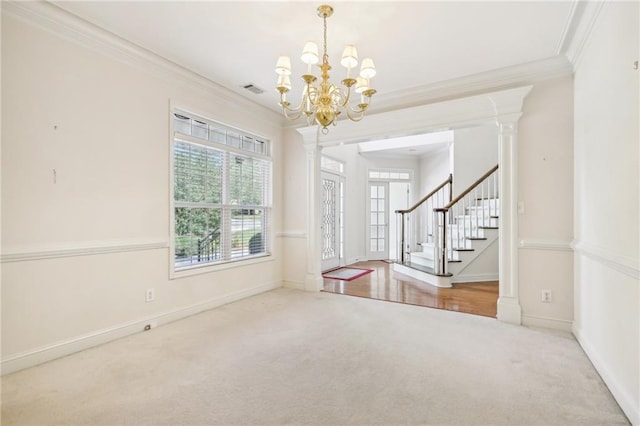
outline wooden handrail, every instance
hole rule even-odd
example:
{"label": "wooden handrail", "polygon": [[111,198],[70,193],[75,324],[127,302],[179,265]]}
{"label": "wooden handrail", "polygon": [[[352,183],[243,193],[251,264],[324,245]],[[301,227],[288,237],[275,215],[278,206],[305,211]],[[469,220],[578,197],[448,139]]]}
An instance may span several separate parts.
{"label": "wooden handrail", "polygon": [[446,205],[441,208],[435,208],[434,211],[440,212],[447,211],[455,204],[459,201],[466,195],[474,189],[487,178],[496,171],[497,171],[500,165],[496,165],[477,180],[464,191],[452,200]]}
{"label": "wooden handrail", "polygon": [[446,180],[425,196],[408,209],[402,210],[396,210],[395,213],[404,214],[410,213],[413,211],[428,199],[436,193],[445,186],[452,183],[453,177],[451,173],[447,180]]}

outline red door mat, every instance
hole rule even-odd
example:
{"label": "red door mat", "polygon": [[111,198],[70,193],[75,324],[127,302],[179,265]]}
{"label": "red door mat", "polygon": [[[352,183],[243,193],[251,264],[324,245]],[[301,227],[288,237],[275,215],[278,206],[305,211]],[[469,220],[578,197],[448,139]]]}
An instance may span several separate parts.
{"label": "red door mat", "polygon": [[322,275],[325,278],[340,280],[345,281],[350,281],[370,273],[374,270],[372,269],[353,268],[347,267],[342,267],[337,269],[326,272]]}

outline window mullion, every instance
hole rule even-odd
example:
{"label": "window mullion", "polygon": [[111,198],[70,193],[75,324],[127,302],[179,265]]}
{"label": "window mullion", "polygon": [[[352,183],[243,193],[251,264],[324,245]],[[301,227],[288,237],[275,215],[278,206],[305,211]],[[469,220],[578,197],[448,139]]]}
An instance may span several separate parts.
{"label": "window mullion", "polygon": [[231,212],[229,207],[230,201],[230,153],[225,151],[223,158],[223,171],[222,196],[223,200],[222,219],[222,225],[221,244],[223,248],[222,252],[223,258],[226,262],[231,259],[232,245],[232,229]]}

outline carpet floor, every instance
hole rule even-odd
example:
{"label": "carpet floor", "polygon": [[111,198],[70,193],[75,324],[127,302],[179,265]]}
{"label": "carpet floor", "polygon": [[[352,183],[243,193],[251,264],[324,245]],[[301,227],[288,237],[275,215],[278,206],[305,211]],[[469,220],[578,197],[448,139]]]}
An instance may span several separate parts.
{"label": "carpet floor", "polygon": [[567,333],[509,325],[484,317],[332,294],[280,289],[259,295],[3,377],[2,382],[2,425],[154,425],[305,424],[560,425],[597,425],[628,424],[627,420],[574,338]]}

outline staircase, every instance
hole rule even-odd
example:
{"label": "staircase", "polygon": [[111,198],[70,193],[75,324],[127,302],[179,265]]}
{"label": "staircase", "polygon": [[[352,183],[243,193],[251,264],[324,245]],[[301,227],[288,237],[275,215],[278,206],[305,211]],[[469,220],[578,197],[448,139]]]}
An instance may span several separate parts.
{"label": "staircase", "polygon": [[[442,191],[448,184],[449,196],[451,192],[452,176],[410,209],[397,211],[400,217],[402,232],[402,255],[398,262],[394,264],[394,270],[439,287],[451,287],[457,276],[498,239],[499,205],[497,166],[495,166],[457,197],[446,203],[440,201],[435,194]],[[422,204],[426,205],[426,212],[419,213]],[[422,222],[422,226],[410,225],[417,221]],[[418,243],[412,243],[417,238]]]}

